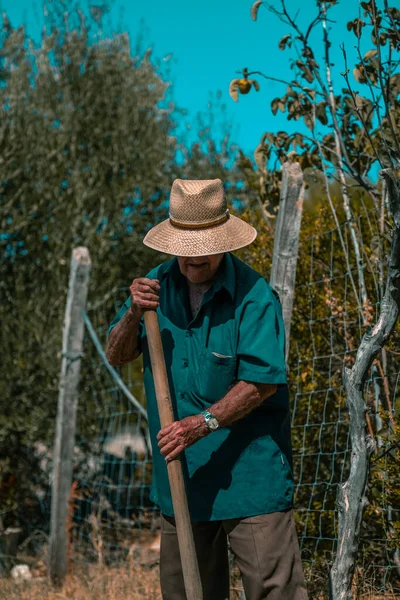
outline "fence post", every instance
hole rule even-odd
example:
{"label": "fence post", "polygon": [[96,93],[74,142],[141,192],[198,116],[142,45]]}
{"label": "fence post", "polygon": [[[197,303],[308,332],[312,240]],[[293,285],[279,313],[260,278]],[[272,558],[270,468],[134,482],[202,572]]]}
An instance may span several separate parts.
{"label": "fence post", "polygon": [[334,600],[353,600],[351,588],[358,548],[358,544],[364,507],[367,503],[366,492],[368,481],[370,455],[373,450],[373,440],[366,434],[365,417],[366,408],[363,393],[366,376],[374,358],[387,341],[394,329],[400,312],[400,183],[397,175],[388,170],[384,170],[380,172],[384,178],[388,188],[390,205],[394,223],[388,269],[388,275],[385,293],[381,303],[380,316],[375,326],[365,333],[358,348],[354,364],[351,368],[344,367],[343,381],[350,418],[351,458],[349,478],[338,487],[337,505],[339,514],[338,525],[338,546],[335,560],[330,573],[330,597]]}
{"label": "fence post", "polygon": [[304,193],[304,179],[302,170],[298,163],[285,162],[282,167],[282,180],[279,209],[274,239],[273,257],[270,280],[271,286],[278,292],[281,302],[285,329],[286,347],[286,360],[289,354],[290,332],[291,320],[294,298],[294,293],[301,221],[302,217]]}
{"label": "fence post", "polygon": [[54,447],[50,535],[49,556],[49,574],[52,581],[62,582],[67,572],[68,535],[67,528],[69,494],[72,482],[73,454],[74,450],[77,397],[83,341],[84,329],[83,315],[86,304],[91,263],[89,252],[86,247],[73,248],[71,261],[69,285],[63,332],[62,359],[60,376],[55,443]]}

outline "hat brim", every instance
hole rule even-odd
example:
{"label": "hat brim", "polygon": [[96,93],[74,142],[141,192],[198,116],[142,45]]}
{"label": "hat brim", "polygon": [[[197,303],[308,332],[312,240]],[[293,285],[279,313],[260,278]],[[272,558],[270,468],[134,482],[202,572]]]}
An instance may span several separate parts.
{"label": "hat brim", "polygon": [[214,226],[198,229],[191,229],[181,228],[171,224],[169,218],[155,226],[148,232],[143,240],[144,245],[164,253],[176,256],[188,256],[192,257],[218,254],[239,249],[251,244],[257,236],[256,229],[238,217],[230,215],[226,222]]}

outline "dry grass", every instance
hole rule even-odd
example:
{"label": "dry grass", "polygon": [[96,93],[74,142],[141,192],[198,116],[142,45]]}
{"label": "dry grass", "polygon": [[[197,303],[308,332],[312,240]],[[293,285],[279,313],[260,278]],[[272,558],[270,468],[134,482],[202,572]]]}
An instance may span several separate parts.
{"label": "dry grass", "polygon": [[[47,576],[47,559],[45,553],[37,560],[24,560],[20,556],[20,562],[30,563],[33,580],[26,582],[18,583],[8,578],[0,578],[0,600],[143,600],[162,600],[159,582],[159,534],[152,535],[152,544],[146,538],[144,546],[133,545],[127,559],[113,566],[102,565],[100,562],[85,565],[83,557],[74,556],[77,560],[62,587],[52,585]],[[326,587],[326,569],[317,569],[306,566],[305,572],[310,600],[327,600]],[[367,582],[358,577],[353,590],[354,600],[399,600],[400,596],[392,592],[378,593],[372,582]],[[232,573],[232,583],[231,600],[238,600],[240,596],[241,582],[238,570],[235,566]]]}
{"label": "dry grass", "polygon": [[[7,578],[0,578],[0,598],[6,600],[148,600],[161,600],[161,595],[159,583],[159,570],[158,565],[147,567],[127,562],[115,567],[102,567],[98,564],[75,568],[74,572],[69,575],[62,587],[56,587],[52,585],[44,574],[44,564],[40,564],[42,575],[39,568],[33,570],[35,576],[32,581],[18,584]],[[355,594],[356,600],[399,600],[399,596],[392,593],[379,594],[370,589],[366,588],[364,593]],[[311,584],[309,590],[310,600],[327,600],[326,594],[316,591]],[[236,600],[239,596],[234,590],[231,595],[231,600]]]}
{"label": "dry grass", "polygon": [[100,567],[96,565],[91,565],[84,569],[78,569],[67,577],[63,586],[58,588],[53,586],[46,577],[35,577],[32,581],[17,584],[9,579],[0,579],[0,598],[7,600],[141,600],[161,600],[161,594],[159,584],[159,572],[158,567],[147,568],[125,564],[118,567]]}
{"label": "dry grass", "polygon": [[[372,580],[370,575],[369,578],[363,569],[358,567],[354,576],[352,590],[354,600],[400,600],[400,596],[392,590],[391,586],[387,583],[384,591],[379,591],[379,580]],[[328,564],[324,567],[321,565],[316,568],[312,565],[306,564],[304,568],[305,577],[307,582],[307,588],[310,600],[328,600],[327,585]]]}

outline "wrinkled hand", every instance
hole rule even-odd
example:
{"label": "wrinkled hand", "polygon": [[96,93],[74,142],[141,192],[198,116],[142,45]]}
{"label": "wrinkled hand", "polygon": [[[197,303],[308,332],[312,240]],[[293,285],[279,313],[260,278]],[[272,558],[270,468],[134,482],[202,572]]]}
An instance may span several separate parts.
{"label": "wrinkled hand", "polygon": [[130,310],[134,314],[138,314],[142,317],[144,310],[149,309],[156,310],[159,305],[159,298],[160,284],[159,280],[153,280],[146,278],[135,278],[130,286],[131,304]]}
{"label": "wrinkled hand", "polygon": [[158,444],[161,453],[165,458],[168,463],[178,457],[180,453],[206,435],[210,432],[205,422],[203,415],[190,416],[175,422],[161,429],[157,436]]}

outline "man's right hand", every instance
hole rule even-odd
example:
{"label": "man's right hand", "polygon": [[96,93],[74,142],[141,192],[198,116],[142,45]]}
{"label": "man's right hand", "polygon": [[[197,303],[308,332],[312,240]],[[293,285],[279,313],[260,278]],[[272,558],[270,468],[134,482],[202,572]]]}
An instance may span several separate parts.
{"label": "man's right hand", "polygon": [[131,309],[132,314],[142,316],[145,309],[150,309],[156,310],[159,305],[159,298],[160,284],[159,280],[153,280],[146,278],[135,278],[130,286],[131,304],[130,311]]}

